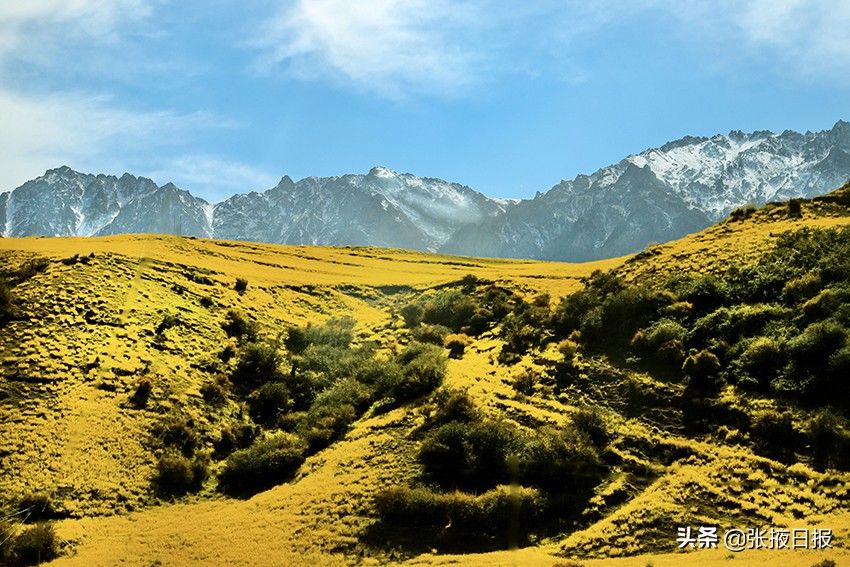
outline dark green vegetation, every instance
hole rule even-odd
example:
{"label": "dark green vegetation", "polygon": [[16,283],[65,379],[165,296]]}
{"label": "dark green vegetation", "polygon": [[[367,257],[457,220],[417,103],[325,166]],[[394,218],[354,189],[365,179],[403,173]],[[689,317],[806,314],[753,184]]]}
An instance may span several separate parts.
{"label": "dark green vegetation", "polygon": [[[441,385],[446,369],[446,357],[443,347],[412,341],[397,354],[381,352],[372,344],[354,345],[354,319],[337,318],[320,325],[311,324],[287,329],[273,342],[259,340],[259,327],[239,311],[227,311],[222,327],[227,335],[237,340],[240,346],[218,359],[228,365],[226,373],[202,386],[201,395],[212,411],[220,411],[231,401],[248,411],[240,411],[235,422],[222,428],[217,439],[213,441],[212,468],[218,470],[218,488],[229,495],[246,496],[289,480],[306,457],[326,447],[344,435],[353,423],[373,406],[390,407],[407,402],[428,394]],[[162,420],[154,432],[155,448],[160,454],[153,485],[161,496],[171,497],[201,490],[210,472],[209,456],[202,449],[205,436],[191,419],[173,414]],[[146,406],[151,393],[137,390],[132,397],[137,408]]]}
{"label": "dark green vegetation", "polygon": [[59,554],[59,541],[56,537],[52,523],[47,522],[38,522],[34,524],[14,524],[4,520],[0,520],[0,563],[9,567],[21,567],[31,565],[38,565],[56,558]]}
{"label": "dark green vegetation", "polygon": [[394,487],[378,494],[374,502],[381,521],[374,528],[372,537],[393,539],[414,547],[438,546],[442,549],[488,549],[528,543],[531,534],[558,533],[578,520],[594,489],[608,473],[609,466],[603,457],[610,439],[604,420],[596,411],[582,410],[575,414],[570,425],[560,428],[544,427],[534,430],[521,428],[509,422],[488,419],[479,412],[465,393],[440,389],[431,399],[432,412],[420,431],[421,438],[418,459],[422,469],[422,487]]}
{"label": "dark green vegetation", "polygon": [[[818,468],[850,469],[850,432],[847,419],[850,370],[850,228],[821,230],[805,229],[780,235],[773,250],[748,267],[732,267],[720,275],[676,276],[656,284],[626,283],[614,273],[594,273],[583,290],[565,298],[551,312],[548,341],[571,335],[585,354],[617,366],[645,371],[658,379],[681,387],[680,396],[673,403],[682,411],[684,428],[692,434],[710,433],[722,426],[746,434],[757,452],[787,463],[805,459]],[[723,400],[721,393],[731,387],[740,398],[771,398],[783,410],[748,411]]]}
{"label": "dark green vegetation", "polygon": [[545,324],[548,318],[550,297],[542,293],[529,302],[510,290],[483,281],[469,274],[454,286],[424,293],[414,301],[403,306],[399,311],[406,325],[418,340],[446,346],[453,358],[461,358],[471,336],[477,337],[488,331],[498,331],[505,342],[500,355],[500,361],[508,363],[514,362],[533,347],[539,345],[544,336]]}
{"label": "dark green vegetation", "polygon": [[48,259],[40,257],[35,257],[27,260],[14,269],[6,267],[0,267],[0,328],[9,320],[26,315],[26,313],[16,305],[14,287],[48,269],[50,263]]}
{"label": "dark green vegetation", "polygon": [[[623,461],[631,454],[647,455],[661,467],[688,456],[692,450],[682,445],[651,447],[612,430],[610,416],[638,417],[675,436],[744,445],[757,454],[787,464],[803,462],[819,470],[850,470],[850,398],[846,396],[850,378],[850,228],[822,230],[805,229],[780,235],[773,248],[748,267],[732,266],[717,275],[677,275],[662,279],[627,281],[616,272],[596,272],[585,281],[585,287],[551,307],[545,294],[529,300],[475,278],[423,294],[399,311],[412,335],[449,348],[451,357],[462,357],[466,346],[452,349],[453,332],[476,337],[488,332],[503,339],[498,361],[511,366],[528,354],[545,368],[540,372],[520,364],[510,381],[518,396],[557,396],[562,402],[589,396],[610,411],[578,410],[563,427],[491,418],[480,412],[463,393],[438,390],[425,405],[426,423],[418,430],[420,476],[411,486],[392,488],[376,495],[375,508],[380,519],[368,537],[375,543],[389,542],[411,551],[433,549],[462,551],[502,548],[573,530],[602,512],[593,502],[617,469],[639,484],[652,478],[652,471]],[[743,220],[754,213],[747,210],[738,213]]]}

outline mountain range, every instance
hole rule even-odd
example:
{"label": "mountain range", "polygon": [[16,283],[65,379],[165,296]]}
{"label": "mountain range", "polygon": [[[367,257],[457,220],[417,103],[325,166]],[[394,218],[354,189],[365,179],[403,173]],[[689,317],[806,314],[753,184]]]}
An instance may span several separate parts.
{"label": "mountain range", "polygon": [[9,192],[0,193],[0,226],[3,236],[89,236],[128,233],[167,233],[226,239],[293,244],[382,246],[477,256],[582,261],[632,253],[654,242],[663,242],[703,228],[725,217],[736,206],[824,194],[850,179],[850,124],[841,120],[828,130],[812,133],[758,131],[750,133],[736,131],[708,138],[690,136],[629,156],[590,175],[579,175],[527,200],[509,201],[490,198],[464,185],[375,167],[366,174],[306,178],[296,182],[286,176],[268,191],[237,194],[214,205],[170,183],[160,186],[146,177],[84,174],[65,166],[53,169]]}

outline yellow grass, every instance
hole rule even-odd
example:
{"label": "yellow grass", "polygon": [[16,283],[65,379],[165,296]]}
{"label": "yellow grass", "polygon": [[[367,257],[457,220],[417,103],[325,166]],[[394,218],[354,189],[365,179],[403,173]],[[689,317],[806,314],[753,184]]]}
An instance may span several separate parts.
{"label": "yellow grass", "polygon": [[[225,311],[236,307],[261,323],[268,339],[284,326],[346,314],[356,318],[358,339],[392,344],[398,331],[397,296],[475,275],[530,295],[545,291],[556,298],[574,291],[591,271],[619,267],[628,278],[645,277],[674,269],[700,271],[754,258],[779,232],[799,226],[827,226],[846,223],[848,219],[807,208],[804,220],[789,220],[767,211],[745,221],[725,224],[658,248],[644,259],[623,264],[626,258],[579,264],[477,259],[368,248],[327,248],[213,241],[165,236],[0,239],[0,260],[13,266],[36,254],[53,260],[49,269],[14,289],[35,319],[10,323],[0,335],[0,388],[12,396],[0,404],[0,493],[9,496],[49,490],[73,517],[56,524],[67,548],[55,565],[344,565],[349,564],[470,565],[556,565],[576,556],[587,567],[766,565],[807,567],[828,556],[841,565],[850,561],[849,477],[824,475],[801,466],[790,472],[742,447],[693,441],[664,433],[639,420],[610,415],[621,437],[690,450],[693,456],[656,469],[644,486],[629,488],[626,479],[613,479],[600,495],[604,517],[571,534],[554,537],[526,549],[462,555],[430,553],[416,557],[366,547],[359,538],[372,523],[371,498],[380,488],[407,484],[417,477],[414,431],[422,416],[403,407],[381,415],[367,414],[341,440],[307,460],[294,480],[242,501],[217,495],[211,483],[199,494],[174,503],[158,501],[149,490],[155,457],[149,445],[151,425],[172,410],[193,417],[199,429],[214,435],[218,418],[239,411],[235,404],[213,412],[201,401],[200,386],[211,378],[201,367],[228,342],[220,327]],[[520,396],[510,385],[519,369],[538,369],[551,352],[526,357],[514,368],[496,362],[500,340],[487,333],[473,342],[462,359],[450,361],[447,385],[467,390],[487,414],[519,423],[565,423],[576,407],[594,402],[591,397]],[[728,510],[729,527],[818,525],[836,530],[835,550],[729,553],[724,550],[646,554],[652,543],[668,550],[675,538],[675,525],[713,521]],[[141,376],[154,380],[152,408],[133,410],[127,402]],[[158,340],[153,331],[165,313],[176,314],[182,323]],[[604,498],[626,489],[633,491],[624,504],[605,509]],[[91,263],[66,265],[58,260],[94,252]],[[232,289],[237,276],[249,280],[244,295]],[[201,306],[200,298],[212,299],[213,307]]]}

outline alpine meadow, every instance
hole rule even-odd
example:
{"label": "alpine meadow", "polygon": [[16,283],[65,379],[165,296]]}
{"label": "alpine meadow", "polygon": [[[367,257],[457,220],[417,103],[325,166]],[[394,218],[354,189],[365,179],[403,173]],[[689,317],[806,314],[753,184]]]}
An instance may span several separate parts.
{"label": "alpine meadow", "polygon": [[488,0],[0,0],[0,567],[850,567],[850,105],[850,2],[843,0],[527,0],[519,3]]}
{"label": "alpine meadow", "polygon": [[[836,565],[849,559],[850,435],[844,391],[850,365],[850,185],[825,196],[742,208],[707,230],[621,258],[581,264],[445,256],[374,248],[284,246],[160,235],[2,239],[2,505],[5,511],[3,557],[14,566],[56,558],[55,565],[234,563],[255,564],[682,565],[768,564]],[[829,549],[727,550],[677,550],[676,526],[827,528],[833,533]]]}

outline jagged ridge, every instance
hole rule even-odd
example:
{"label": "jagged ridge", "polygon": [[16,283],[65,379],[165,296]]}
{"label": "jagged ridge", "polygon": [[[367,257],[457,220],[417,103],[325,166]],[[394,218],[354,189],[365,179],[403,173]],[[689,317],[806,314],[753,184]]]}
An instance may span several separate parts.
{"label": "jagged ridge", "polygon": [[512,203],[490,198],[463,185],[374,167],[367,174],[293,180],[286,176],[269,191],[239,194],[214,205],[170,184],[159,186],[145,177],[80,174],[67,167],[56,168],[8,193],[0,194],[0,224],[4,236],[80,236],[156,232],[287,244],[370,245],[480,256],[517,257],[578,261],[623,255],[706,227],[739,205],[823,194],[850,179],[850,124],[839,120],[832,129],[814,133],[733,132],[708,138],[689,136],[631,156],[589,175],[580,175],[530,199]]}

